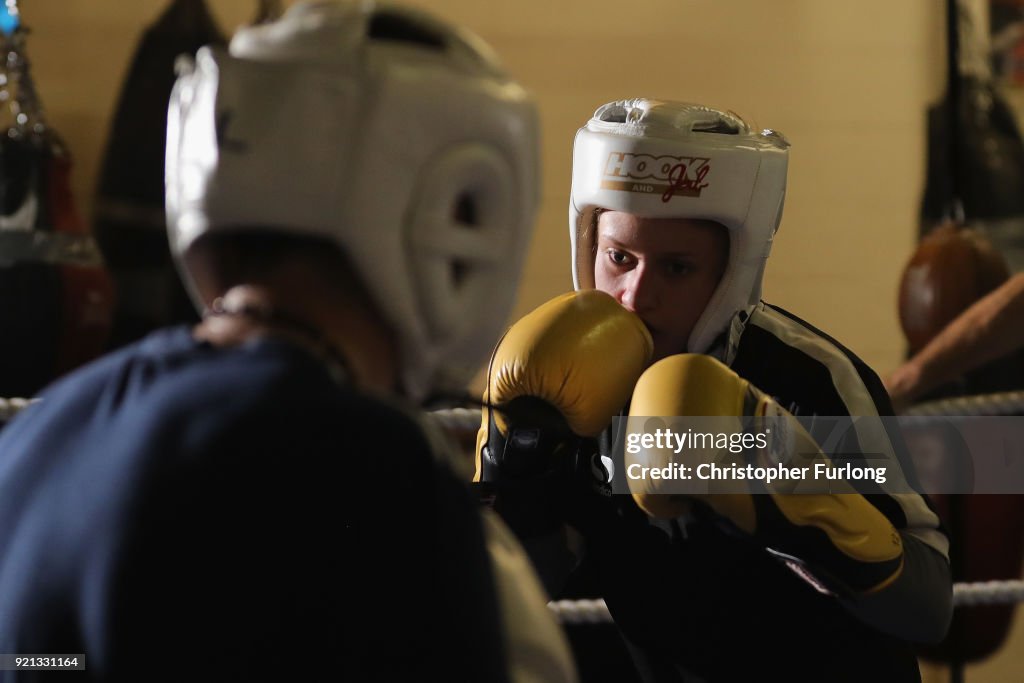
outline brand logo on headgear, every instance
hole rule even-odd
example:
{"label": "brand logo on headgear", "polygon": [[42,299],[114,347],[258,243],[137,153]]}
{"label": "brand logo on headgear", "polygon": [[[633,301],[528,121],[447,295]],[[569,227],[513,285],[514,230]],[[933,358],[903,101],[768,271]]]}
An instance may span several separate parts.
{"label": "brand logo on headgear", "polygon": [[699,197],[703,189],[709,185],[706,179],[711,169],[709,158],[688,157],[665,155],[658,156],[618,152],[611,152],[607,160],[601,185],[602,189],[661,195],[662,202],[667,202],[675,196],[692,197]]}

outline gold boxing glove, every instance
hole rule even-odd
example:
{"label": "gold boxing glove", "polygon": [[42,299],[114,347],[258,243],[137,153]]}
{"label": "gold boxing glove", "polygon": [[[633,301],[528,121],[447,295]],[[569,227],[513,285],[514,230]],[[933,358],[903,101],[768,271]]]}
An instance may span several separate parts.
{"label": "gold boxing glove", "polygon": [[[481,426],[477,440],[475,481],[493,482],[498,492],[523,493],[524,501],[530,488],[538,485],[553,496],[582,439],[593,439],[611,423],[612,417],[624,408],[653,351],[653,341],[643,322],[608,295],[595,289],[565,294],[547,302],[515,323],[499,342],[489,363]],[[512,519],[505,520],[522,535],[539,532],[544,523]],[[538,510],[537,518],[552,518]],[[536,491],[539,502],[546,493]]]}
{"label": "gold boxing glove", "polygon": [[[758,482],[735,482],[725,485],[712,483],[706,493],[672,493],[672,479],[628,478],[630,489],[638,506],[653,517],[673,518],[687,512],[694,500],[701,503],[783,559],[801,564],[827,587],[838,592],[865,594],[883,589],[898,577],[903,567],[902,538],[887,517],[843,479],[829,482],[829,493],[793,493],[801,484],[786,481],[765,486]],[[710,418],[716,433],[743,433],[755,418],[779,418],[774,424],[785,425],[784,457],[790,465],[812,467],[829,460],[806,430],[780,405],[713,357],[694,354],[670,356],[651,366],[637,382],[630,409],[629,432],[644,430],[642,417],[671,416]],[[719,445],[701,449],[685,449],[661,446],[626,455],[626,463],[658,468],[706,463],[723,454]],[[747,448],[744,452],[753,456],[751,465],[768,466],[778,457],[779,440],[767,448]],[[728,492],[713,492],[716,486]]]}

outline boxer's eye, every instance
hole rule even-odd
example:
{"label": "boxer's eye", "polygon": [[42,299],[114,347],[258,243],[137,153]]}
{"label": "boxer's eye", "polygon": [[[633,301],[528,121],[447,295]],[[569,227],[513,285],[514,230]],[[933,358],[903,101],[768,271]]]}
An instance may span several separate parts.
{"label": "boxer's eye", "polygon": [[629,264],[631,260],[627,253],[614,249],[608,249],[606,253],[610,262],[618,266],[625,266]]}
{"label": "boxer's eye", "polygon": [[671,261],[666,264],[666,270],[671,275],[685,275],[694,271],[695,269],[694,265],[688,261],[679,260],[677,261]]}

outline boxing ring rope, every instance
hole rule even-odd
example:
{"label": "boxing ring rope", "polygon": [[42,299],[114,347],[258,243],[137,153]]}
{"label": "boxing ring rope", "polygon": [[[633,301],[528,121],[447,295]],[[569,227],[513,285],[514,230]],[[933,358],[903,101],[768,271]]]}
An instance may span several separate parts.
{"label": "boxing ring rope", "polygon": [[443,428],[451,430],[475,430],[479,428],[481,423],[481,410],[478,408],[453,408],[449,409],[431,411],[429,414],[432,419]]}
{"label": "boxing ring rope", "polygon": [[1024,391],[1005,392],[952,398],[927,402],[913,406],[903,414],[907,416],[923,417],[978,416],[999,416],[1024,415]]}
{"label": "boxing ring rope", "polygon": [[[906,415],[923,416],[976,415],[1003,415],[1015,413],[1024,413],[1024,391],[964,397],[921,404],[907,411]],[[953,588],[953,605],[959,607],[1024,602],[1024,580],[1004,580],[972,583],[956,583]],[[549,608],[562,623],[581,624],[611,623],[612,618],[603,599],[589,600],[562,600],[549,602]],[[443,428],[453,430],[476,430],[481,422],[479,409],[457,408],[430,412],[431,418]],[[40,399],[12,398],[8,399],[0,398],[0,423],[9,420],[18,412]]]}
{"label": "boxing ring rope", "polygon": [[[1005,604],[1024,602],[1024,580],[1007,580],[970,583],[956,583],[953,588],[953,607]],[[591,600],[559,600],[548,603],[548,607],[562,624],[589,624],[612,623],[613,620],[603,599]]]}
{"label": "boxing ring rope", "polygon": [[8,421],[18,412],[39,399],[13,398],[4,398],[0,397],[0,423]]}

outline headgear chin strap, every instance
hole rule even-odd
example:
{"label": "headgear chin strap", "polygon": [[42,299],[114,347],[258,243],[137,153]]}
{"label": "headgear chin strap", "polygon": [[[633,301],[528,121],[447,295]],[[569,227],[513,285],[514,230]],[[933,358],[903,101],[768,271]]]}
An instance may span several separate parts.
{"label": "headgear chin strap", "polygon": [[193,67],[180,77],[171,96],[167,145],[166,200],[171,246],[186,280],[190,279],[182,257],[202,234],[243,229],[326,237],[344,249],[399,341],[403,389],[415,401],[432,392],[462,388],[486,357],[511,310],[538,200],[538,122],[533,100],[501,70],[487,46],[473,34],[414,10],[362,2],[318,2],[293,5],[277,22],[240,29],[226,51],[201,48]]}
{"label": "headgear chin strap", "polygon": [[715,221],[729,229],[730,255],[721,281],[690,335],[685,352],[706,352],[736,312],[760,300],[763,271],[782,212],[785,191],[789,144],[781,134],[768,130],[756,133],[737,115],[693,104],[641,99],[615,101],[600,107],[575,137],[569,216],[574,285],[578,289],[594,287],[595,209],[607,209],[652,218],[689,218]]}

